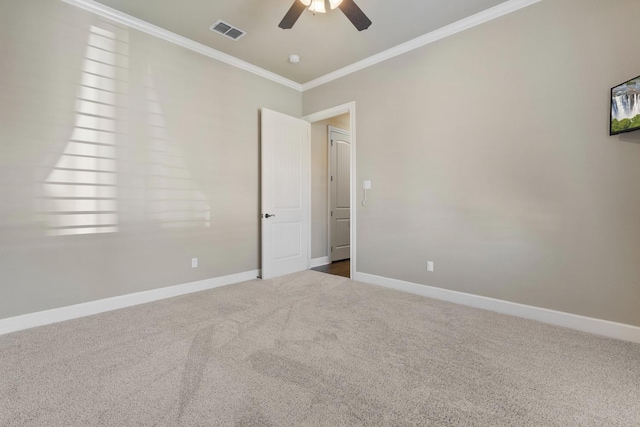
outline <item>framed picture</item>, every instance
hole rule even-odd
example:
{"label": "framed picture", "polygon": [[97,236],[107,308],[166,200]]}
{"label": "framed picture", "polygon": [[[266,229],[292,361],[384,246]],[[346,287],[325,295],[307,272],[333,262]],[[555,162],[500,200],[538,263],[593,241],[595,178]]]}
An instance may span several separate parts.
{"label": "framed picture", "polygon": [[611,89],[611,108],[610,131],[610,135],[615,135],[640,129],[640,75]]}

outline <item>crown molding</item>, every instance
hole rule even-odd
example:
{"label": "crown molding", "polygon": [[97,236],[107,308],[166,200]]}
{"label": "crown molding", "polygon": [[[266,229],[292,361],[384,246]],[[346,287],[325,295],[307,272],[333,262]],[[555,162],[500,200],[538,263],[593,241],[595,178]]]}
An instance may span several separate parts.
{"label": "crown molding", "polygon": [[306,91],[387,60],[432,43],[534,4],[543,0],[509,0],[496,6],[406,42],[308,82],[301,84],[232,56],[129,15],[99,3],[93,0],[61,0],[64,2],[84,9],[103,17],[193,51],[283,85],[301,92]]}
{"label": "crown molding", "polygon": [[496,6],[421,36],[369,57],[343,68],[327,74],[302,85],[303,92],[330,82],[350,74],[424,46],[495,19],[516,11],[541,1],[542,0],[509,0]]}
{"label": "crown molding", "polygon": [[61,0],[64,2],[78,7],[91,12],[95,14],[156,37],[227,64],[283,85],[298,91],[302,91],[302,85],[296,82],[217,50],[149,23],[143,20],[134,17],[101,4],[93,0]]}

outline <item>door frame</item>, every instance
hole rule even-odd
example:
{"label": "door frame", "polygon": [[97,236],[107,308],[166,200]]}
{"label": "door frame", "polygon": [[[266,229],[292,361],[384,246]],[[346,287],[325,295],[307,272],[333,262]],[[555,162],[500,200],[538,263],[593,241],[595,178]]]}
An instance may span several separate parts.
{"label": "door frame", "polygon": [[[331,194],[331,168],[332,164],[331,159],[331,133],[334,132],[351,137],[351,132],[330,125],[328,126],[327,139],[327,151],[328,157],[327,168],[327,184],[328,188],[327,195],[327,244],[329,261],[331,262],[332,257],[331,250],[332,237],[331,230]],[[351,146],[351,150],[350,157],[353,153],[353,146]],[[352,212],[351,207],[350,210],[350,215]],[[350,190],[351,188],[351,182],[350,184]]]}
{"label": "door frame", "polygon": [[[353,280],[357,271],[356,265],[357,243],[356,237],[357,233],[357,217],[356,213],[357,199],[357,183],[356,179],[357,175],[356,146],[356,102],[354,101],[323,110],[302,117],[302,119],[312,123],[319,121],[328,119],[346,113],[350,114],[351,151],[350,194],[351,205],[350,210],[351,221],[350,238],[350,276]],[[309,228],[309,245],[308,266],[311,267],[311,226]],[[309,224],[311,225],[311,209],[309,209]],[[311,182],[309,182],[309,195],[311,195]],[[326,250],[330,251],[329,246]],[[329,251],[328,256],[331,256]]]}

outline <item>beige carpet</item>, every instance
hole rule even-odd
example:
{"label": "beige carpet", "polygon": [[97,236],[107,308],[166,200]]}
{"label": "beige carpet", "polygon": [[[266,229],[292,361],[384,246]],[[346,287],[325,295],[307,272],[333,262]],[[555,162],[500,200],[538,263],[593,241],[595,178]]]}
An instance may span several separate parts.
{"label": "beige carpet", "polygon": [[305,272],[270,281],[254,281],[26,331],[0,337],[0,426],[77,426],[110,425],[279,426],[416,425],[457,426],[640,426],[640,346],[358,283],[317,272]]}

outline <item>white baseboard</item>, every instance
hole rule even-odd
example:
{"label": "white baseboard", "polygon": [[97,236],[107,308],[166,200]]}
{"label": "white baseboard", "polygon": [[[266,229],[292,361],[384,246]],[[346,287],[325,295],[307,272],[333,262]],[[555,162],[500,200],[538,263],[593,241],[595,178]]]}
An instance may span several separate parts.
{"label": "white baseboard", "polygon": [[246,272],[157,289],[108,298],[70,306],[22,315],[10,318],[0,319],[0,335],[40,326],[128,307],[187,294],[215,288],[255,279],[261,274],[259,270]]}
{"label": "white baseboard", "polygon": [[427,297],[515,316],[595,334],[617,339],[640,343],[640,327],[577,315],[548,309],[525,305],[492,298],[486,297],[424,285],[357,272],[353,279],[362,282],[394,289]]}
{"label": "white baseboard", "polygon": [[331,262],[330,257],[326,256],[328,257],[323,257],[312,259],[310,261],[310,268],[313,268],[331,264]]}

